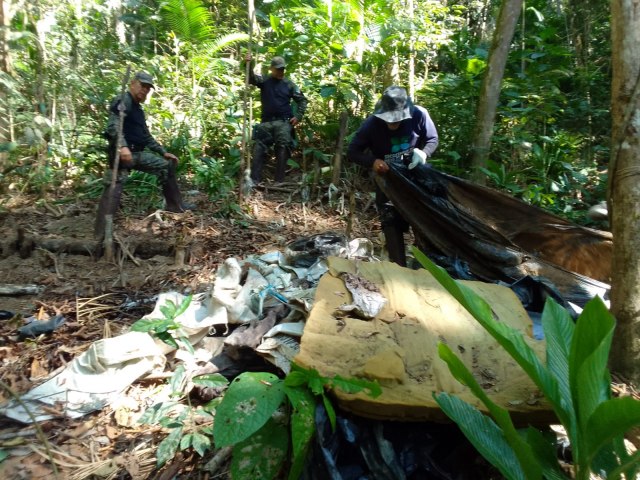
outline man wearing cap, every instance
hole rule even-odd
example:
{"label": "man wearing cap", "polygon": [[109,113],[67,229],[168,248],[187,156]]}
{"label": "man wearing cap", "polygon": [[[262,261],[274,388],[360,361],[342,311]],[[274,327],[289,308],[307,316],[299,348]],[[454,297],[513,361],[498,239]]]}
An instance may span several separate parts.
{"label": "man wearing cap", "polygon": [[[254,144],[251,171],[251,178],[254,184],[262,181],[262,173],[269,147],[273,144],[276,160],[275,182],[280,182],[284,180],[287,163],[290,155],[290,149],[293,142],[293,129],[301,120],[307,108],[307,99],[298,87],[290,80],[284,77],[286,65],[284,57],[276,56],[270,62],[270,76],[256,75],[253,71],[253,64],[249,70],[249,83],[260,89],[262,106],[261,123],[257,125],[253,136]],[[252,62],[251,54],[246,54],[245,62]],[[291,100],[296,104],[295,115],[292,107]]]}
{"label": "man wearing cap", "polygon": [[[146,172],[157,176],[161,185],[166,202],[166,209],[171,212],[178,213],[193,209],[194,205],[183,203],[176,177],[176,166],[179,159],[156,141],[149,131],[141,104],[146,100],[151,88],[154,88],[153,79],[149,73],[137,72],[129,84],[129,91],[113,100],[110,106],[108,123],[105,134],[109,141],[109,155],[110,167],[105,176],[104,181],[106,185],[110,185],[116,150],[120,151],[118,174],[115,191],[110,193],[110,188],[106,187],[99,206],[98,223],[105,214],[113,213],[117,210],[123,186],[129,170],[134,169]],[[120,120],[120,103],[124,106],[124,120],[122,126],[122,136],[119,142],[118,135]],[[95,231],[98,233],[98,224]]]}
{"label": "man wearing cap", "polygon": [[[385,90],[372,115],[367,118],[358,130],[348,148],[347,155],[349,159],[378,175],[385,175],[389,170],[389,164],[394,163],[408,164],[408,168],[412,169],[419,164],[425,164],[427,159],[431,157],[438,145],[438,134],[435,126],[426,109],[413,104],[404,88],[392,85]],[[376,205],[378,210],[390,260],[402,266],[406,266],[406,256],[404,238],[404,232],[408,231],[409,225],[376,184]]]}

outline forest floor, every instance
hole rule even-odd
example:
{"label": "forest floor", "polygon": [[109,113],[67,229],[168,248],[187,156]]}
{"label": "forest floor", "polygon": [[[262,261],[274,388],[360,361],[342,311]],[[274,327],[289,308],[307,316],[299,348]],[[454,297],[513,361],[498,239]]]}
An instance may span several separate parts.
{"label": "forest floor", "polygon": [[[206,195],[191,190],[184,199],[197,204],[197,211],[179,214],[153,210],[140,211],[134,199],[124,196],[121,209],[115,220],[115,238],[120,247],[113,263],[96,257],[93,232],[97,200],[81,199],[70,202],[60,194],[43,199],[15,194],[0,198],[0,286],[35,285],[40,291],[35,295],[0,294],[0,310],[14,313],[13,318],[0,321],[0,403],[17,394],[23,394],[58,371],[97,340],[125,332],[131,324],[153,309],[156,296],[162,292],[198,293],[207,291],[218,267],[225,259],[282,250],[289,242],[309,235],[326,232],[346,233],[348,220],[352,222],[351,238],[368,237],[377,245],[378,225],[373,207],[350,218],[341,199],[330,206],[320,193],[316,202],[301,203],[297,182],[254,190],[245,203],[244,213],[225,218],[219,215],[222,206],[209,201]],[[72,478],[171,478],[180,471],[180,478],[207,478],[195,472],[201,459],[197,455],[179,456],[161,472],[155,469],[154,449],[133,449],[134,444],[156,445],[165,435],[160,429],[142,425],[132,425],[111,407],[75,420],[62,416],[39,424],[38,429],[0,416],[0,453],[9,455],[0,465],[0,476],[5,479]],[[66,322],[52,333],[33,338],[21,338],[16,331],[28,316],[44,319],[56,315],[63,315]],[[185,246],[184,255],[176,255],[176,245]],[[57,476],[49,460],[56,458]],[[59,253],[62,246],[75,253]]]}
{"label": "forest floor", "polygon": [[[331,232],[345,235],[350,239],[366,237],[373,242],[376,255],[381,251],[379,223],[368,194],[355,195],[355,214],[349,215],[349,196],[319,191],[310,196],[316,200],[302,203],[299,183],[291,182],[257,189],[246,199],[241,211],[225,217],[220,214],[229,207],[210,201],[204,193],[186,190],[185,199],[198,205],[197,211],[178,214],[142,207],[137,199],[125,195],[115,222],[116,258],[112,263],[98,257],[93,232],[97,199],[73,199],[62,192],[44,198],[14,193],[0,197],[0,315],[5,311],[16,314],[0,316],[0,405],[15,396],[23,394],[57,373],[96,341],[127,332],[131,324],[153,310],[157,295],[163,292],[198,293],[209,291],[218,267],[229,257],[240,258],[284,249],[291,242],[310,235]],[[133,383],[122,402],[73,420],[58,412],[57,418],[29,426],[0,415],[0,477],[7,480],[52,478],[80,480],[92,478],[141,480],[228,478],[228,456],[208,470],[202,464],[212,461],[213,451],[204,459],[189,450],[182,452],[160,469],[156,467],[156,448],[168,433],[158,426],[139,425],[140,406],[152,404],[154,392],[167,379]],[[32,338],[21,337],[17,331],[29,316],[44,319],[62,314],[66,322],[51,333]],[[11,295],[1,288],[18,285],[34,285],[39,289],[36,295]],[[622,381],[614,385],[618,395],[640,395]]]}

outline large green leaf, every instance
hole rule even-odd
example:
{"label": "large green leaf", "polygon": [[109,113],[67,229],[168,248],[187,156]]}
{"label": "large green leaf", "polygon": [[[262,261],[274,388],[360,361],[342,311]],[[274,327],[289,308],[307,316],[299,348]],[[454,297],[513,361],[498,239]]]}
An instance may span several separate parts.
{"label": "large green leaf", "polygon": [[232,455],[231,470],[232,479],[245,480],[259,480],[263,479],[267,480],[274,479],[280,471],[287,455],[289,444],[289,438],[286,426],[269,418],[267,423],[255,434],[234,446]]}
{"label": "large green leaf", "polygon": [[289,480],[295,480],[300,478],[304,467],[307,453],[312,439],[315,432],[315,422],[314,417],[315,413],[316,401],[313,395],[307,388],[299,387],[285,387],[285,391],[292,407],[291,420],[292,461],[289,473]]}
{"label": "large green leaf", "polygon": [[247,438],[261,428],[271,417],[273,413],[280,405],[285,397],[283,381],[272,374],[260,372],[245,372],[238,376],[229,386],[220,404],[217,408],[214,423],[214,441],[217,448],[235,444]]}
{"label": "large green leaf", "polygon": [[615,326],[615,321],[600,298],[595,296],[585,307],[577,322],[573,340],[570,358],[570,374],[571,388],[577,410],[577,419],[583,434],[586,434],[586,423],[598,405],[610,398],[610,380],[607,365],[613,333]]}
{"label": "large green leaf", "polygon": [[440,407],[460,428],[465,435],[483,457],[493,465],[507,478],[511,480],[522,480],[527,479],[512,448],[505,439],[501,430],[491,419],[481,413],[472,406],[457,397],[444,393],[435,394],[435,399]]}
{"label": "large green leaf", "polygon": [[588,420],[586,430],[588,433],[586,440],[586,450],[585,455],[592,457],[605,445],[616,437],[621,436],[631,428],[640,425],[640,401],[636,400],[631,397],[622,397],[608,400],[599,405]]}
{"label": "large green leaf", "polygon": [[468,387],[476,397],[480,399],[487,408],[501,430],[502,434],[514,453],[523,472],[528,479],[536,479],[541,478],[542,474],[540,465],[538,461],[534,456],[530,446],[525,442],[515,428],[507,410],[494,403],[487,395],[478,383],[473,375],[463,363],[445,343],[438,343],[438,354],[447,364],[451,372],[457,380]]}
{"label": "large green leaf", "polygon": [[547,368],[557,383],[559,396],[558,404],[554,404],[554,410],[567,430],[570,438],[575,438],[576,420],[570,386],[569,369],[569,358],[575,326],[567,310],[559,305],[549,297],[546,302],[542,316],[542,322],[546,343]]}

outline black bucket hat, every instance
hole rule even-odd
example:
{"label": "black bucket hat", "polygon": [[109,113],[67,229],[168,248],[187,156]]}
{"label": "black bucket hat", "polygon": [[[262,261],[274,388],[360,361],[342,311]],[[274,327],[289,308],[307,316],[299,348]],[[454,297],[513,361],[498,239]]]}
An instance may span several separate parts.
{"label": "black bucket hat", "polygon": [[404,88],[397,86],[389,86],[384,92],[381,98],[376,105],[373,115],[383,120],[388,123],[395,123],[412,117],[412,108],[413,104],[407,94]]}

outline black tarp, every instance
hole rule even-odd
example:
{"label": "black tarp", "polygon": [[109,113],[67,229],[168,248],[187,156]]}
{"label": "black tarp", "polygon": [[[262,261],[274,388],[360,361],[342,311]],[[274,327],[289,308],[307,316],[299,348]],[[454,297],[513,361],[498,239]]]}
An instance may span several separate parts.
{"label": "black tarp", "polygon": [[418,248],[448,270],[455,277],[511,284],[525,277],[540,278],[554,286],[566,300],[581,307],[595,295],[604,296],[608,290],[611,265],[612,237],[610,233],[580,226],[500,192],[444,173],[426,165],[411,170],[401,165],[393,164],[387,175],[375,177],[379,186],[412,227]]}

